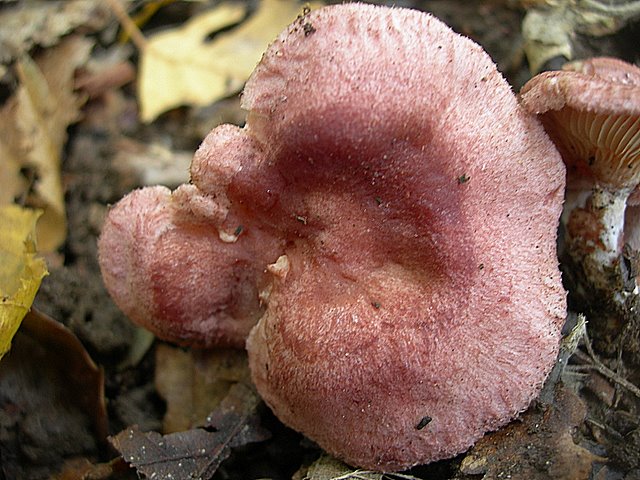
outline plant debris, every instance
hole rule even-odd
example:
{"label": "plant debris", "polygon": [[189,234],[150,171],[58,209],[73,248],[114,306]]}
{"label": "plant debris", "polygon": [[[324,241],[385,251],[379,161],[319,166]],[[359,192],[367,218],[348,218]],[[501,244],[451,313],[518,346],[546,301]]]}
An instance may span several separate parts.
{"label": "plant debris", "polygon": [[586,407],[577,395],[559,384],[556,388],[554,403],[546,406],[539,405],[530,409],[520,417],[519,421],[514,422],[497,432],[489,434],[482,438],[463,459],[460,468],[463,478],[483,474],[485,478],[518,478],[534,480],[586,480],[590,478],[592,467],[595,462],[606,462],[606,458],[594,454],[585,447],[574,441],[573,436],[584,419],[587,412]]}
{"label": "plant debris", "polygon": [[309,466],[301,469],[294,475],[293,480],[420,480],[416,477],[399,473],[388,473],[388,474],[352,468],[340,461],[328,455],[323,455]]}
{"label": "plant debris", "polygon": [[232,387],[240,382],[249,382],[249,370],[245,351],[231,349],[221,349],[209,351],[192,350],[188,351],[165,344],[158,344],[156,351],[156,366],[155,383],[157,391],[166,401],[167,407],[163,422],[163,433],[178,432],[206,424],[206,416],[225,399]]}
{"label": "plant debris", "polygon": [[43,472],[54,470],[68,457],[90,455],[97,447],[105,442],[107,431],[107,417],[104,399],[104,383],[102,370],[95,365],[78,339],[66,328],[56,321],[36,311],[31,311],[25,318],[22,327],[14,339],[13,349],[0,363],[0,442],[2,448],[2,471],[6,479],[43,478]]}
{"label": "plant debris", "polygon": [[600,0],[560,0],[539,2],[527,12],[523,24],[524,48],[533,74],[538,73],[546,62],[560,55],[570,61],[574,55],[574,50],[573,46],[575,35],[579,33],[596,37],[600,37],[617,32],[631,20],[640,18],[640,1],[621,1],[607,2]]}
{"label": "plant debris", "polygon": [[[8,168],[2,175],[7,181],[7,186],[12,196],[25,195],[27,205],[44,209],[44,213],[37,226],[40,249],[46,253],[56,249],[64,242],[67,225],[60,165],[62,152],[67,139],[67,127],[80,119],[80,107],[85,101],[74,92],[74,73],[77,67],[85,63],[92,47],[92,42],[80,36],[70,36],[57,46],[48,50],[33,61],[29,56],[22,56],[16,66],[21,86],[0,110],[0,151],[6,155]],[[27,184],[20,176],[20,168],[31,169],[33,176]]]}
{"label": "plant debris", "polygon": [[0,223],[2,227],[0,231],[0,360],[9,349],[12,339],[32,304],[43,277],[48,273],[44,260],[36,255],[35,224],[41,212],[24,209],[15,205],[0,206]]}
{"label": "plant debris", "polygon": [[231,389],[218,408],[210,414],[205,425],[201,428],[164,435],[154,432],[143,433],[136,427],[130,427],[114,437],[110,438],[111,443],[122,455],[125,461],[131,464],[139,474],[144,474],[147,478],[204,479],[211,478],[223,460],[229,456],[232,448],[254,442],[259,442],[269,438],[269,434],[259,426],[259,418],[256,412],[260,399],[251,388],[243,384],[238,384]]}
{"label": "plant debris", "polygon": [[[227,122],[242,125],[245,120],[237,93],[267,44],[288,20],[283,17],[265,20],[274,1],[215,4],[220,11],[233,12],[215,25],[207,16],[212,2],[154,0],[142,2],[118,1],[126,17],[146,22],[135,46],[118,37],[118,21],[108,3],[97,0],[38,1],[0,0],[0,207],[48,209],[38,227],[38,248],[46,250],[48,276],[43,262],[34,256],[33,219],[19,242],[18,267],[5,260],[9,241],[0,238],[1,339],[4,345],[13,338],[13,347],[0,361],[0,479],[128,480],[162,473],[185,474],[168,456],[173,452],[190,462],[193,474],[209,475],[220,464],[214,479],[251,478],[329,480],[459,479],[524,478],[590,478],[604,480],[640,478],[640,370],[624,344],[603,346],[603,339],[585,336],[582,323],[563,347],[552,385],[563,379],[565,400],[555,398],[555,389],[504,431],[493,434],[464,456],[394,475],[357,470],[321,453],[317,447],[280,424],[264,406],[242,407],[258,400],[242,393],[246,364],[237,351],[195,352],[156,343],[147,332],[132,327],[105,293],[97,268],[95,243],[106,210],[127,191],[146,183],[177,184],[188,178],[188,162],[197,145],[213,126]],[[460,33],[476,40],[489,52],[516,91],[530,76],[524,49],[533,69],[543,67],[564,57],[614,56],[638,64],[638,0],[433,0],[427,3],[410,0],[402,5],[428,9]],[[140,447],[171,439],[155,453],[161,464],[128,465],[105,441],[107,423],[109,432],[121,432],[123,454],[140,455]],[[14,304],[6,299],[22,268],[25,289],[38,290],[34,305],[54,318],[43,318],[33,310],[19,323],[31,305],[30,294]],[[164,35],[174,35],[176,61],[164,61],[146,48]],[[263,438],[254,430],[258,417],[273,435],[264,443],[245,443],[246,437]],[[189,100],[184,74],[206,91]],[[208,66],[215,64],[213,72],[194,72],[192,50]],[[305,10],[302,2],[276,2],[290,10],[292,18]],[[16,233],[4,217],[0,218],[0,236]],[[392,207],[387,198],[371,197],[372,208]],[[149,53],[160,69],[144,70]],[[233,224],[233,238],[252,234]],[[205,419],[212,410],[220,414],[214,426]],[[186,31],[193,22],[203,32],[200,37]],[[465,171],[451,172],[448,182],[454,183]],[[594,316],[575,301],[572,310]],[[637,331],[628,330],[624,338],[637,340]],[[135,440],[125,442],[129,428],[134,428]],[[301,25],[311,36],[317,25],[305,25]],[[476,267],[486,273],[489,263],[485,260]],[[241,406],[227,410],[233,396]],[[143,80],[161,92],[141,88]],[[383,308],[373,297],[370,308]],[[422,424],[418,415],[412,428]]]}
{"label": "plant debris", "polygon": [[[248,13],[247,8],[239,3],[224,3],[193,18],[181,27],[154,35],[142,45],[138,92],[141,109],[141,119],[146,122],[152,121],[163,112],[181,105],[204,106],[240,90],[267,46],[300,11],[300,5],[294,0],[261,0],[256,12],[244,20]],[[218,34],[210,41],[206,40],[216,32],[237,24],[232,30]]]}

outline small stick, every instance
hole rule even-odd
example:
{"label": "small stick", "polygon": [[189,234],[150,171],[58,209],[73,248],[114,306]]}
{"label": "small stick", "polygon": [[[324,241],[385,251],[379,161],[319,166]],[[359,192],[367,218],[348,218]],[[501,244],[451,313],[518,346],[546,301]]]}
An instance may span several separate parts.
{"label": "small stick", "polygon": [[147,41],[146,39],[137,26],[131,19],[119,0],[107,0],[108,5],[122,26],[130,37],[135,45],[140,51],[144,51],[147,46]]}
{"label": "small stick", "polygon": [[640,398],[640,388],[607,367],[599,360],[594,351],[587,333],[586,330],[583,334],[583,338],[588,355],[578,350],[575,352],[576,356],[582,360],[590,361],[592,362],[591,367],[610,380],[627,389],[637,397]]}
{"label": "small stick", "polygon": [[586,7],[602,13],[608,14],[612,16],[618,16],[630,18],[640,13],[640,1],[631,2],[620,5],[607,5],[595,0],[582,0],[582,4]]}

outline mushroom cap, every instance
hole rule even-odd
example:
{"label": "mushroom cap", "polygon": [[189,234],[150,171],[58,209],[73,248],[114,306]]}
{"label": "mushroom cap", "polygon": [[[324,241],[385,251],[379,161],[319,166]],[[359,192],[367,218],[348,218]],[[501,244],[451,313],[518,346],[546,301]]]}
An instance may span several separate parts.
{"label": "mushroom cap", "polygon": [[[159,338],[194,347],[227,346],[239,348],[244,346],[248,333],[265,310],[259,302],[256,279],[261,274],[264,262],[256,258],[243,242],[226,243],[219,239],[214,220],[220,209],[191,186],[183,185],[175,193],[164,187],[147,187],[130,193],[109,211],[98,243],[100,267],[104,282],[116,304],[131,320],[153,332]],[[206,222],[192,210],[199,207],[206,211],[209,217]]]}
{"label": "mushroom cap", "polygon": [[[152,328],[177,342],[211,346],[229,324],[215,326],[215,315],[250,319],[262,315],[246,341],[253,379],[260,393],[281,421],[305,434],[326,450],[353,465],[378,470],[397,470],[461,453],[486,432],[500,427],[526,408],[539,391],[556,358],[566,305],[556,257],[556,230],[562,206],[565,172],[559,155],[536,118],[523,110],[486,52],[433,17],[416,11],[359,4],[330,6],[301,16],[271,45],[245,87],[242,104],[249,110],[246,127],[219,126],[204,140],[191,165],[192,183],[173,192],[157,189],[136,191],[111,210],[101,238],[101,262],[106,282],[118,303],[141,324],[150,312]],[[228,235],[240,224],[244,230],[236,239]],[[245,263],[240,273],[232,268],[237,258]]]}
{"label": "mushroom cap", "polygon": [[250,112],[245,132],[264,146],[265,157],[234,180],[235,202],[250,206],[266,191],[280,191],[277,203],[254,214],[289,238],[283,257],[270,267],[274,278],[266,311],[247,341],[250,363],[256,386],[277,417],[317,442],[326,450],[353,465],[380,470],[398,470],[461,453],[485,432],[502,426],[530,404],[554,362],[566,306],[555,254],[556,231],[562,200],[565,172],[559,155],[535,119],[520,108],[509,87],[481,48],[429,15],[415,11],[362,5],[324,7],[299,19],[271,45],[244,89],[243,104]]}
{"label": "mushroom cap", "polygon": [[558,147],[567,165],[571,188],[585,188],[594,184],[611,189],[634,189],[640,182],[640,69],[618,59],[601,57],[567,64],[562,71],[545,72],[537,75],[524,85],[520,92],[520,101],[528,111],[540,115],[545,128]]}

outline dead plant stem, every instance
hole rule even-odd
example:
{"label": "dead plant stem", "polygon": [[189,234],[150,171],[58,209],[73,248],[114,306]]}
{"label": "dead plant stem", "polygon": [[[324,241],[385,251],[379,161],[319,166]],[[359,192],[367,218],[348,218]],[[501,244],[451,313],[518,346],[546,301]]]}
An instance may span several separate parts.
{"label": "dead plant stem", "polygon": [[576,356],[582,360],[589,361],[591,362],[591,367],[607,378],[612,381],[633,393],[636,397],[640,398],[640,388],[607,367],[600,361],[594,351],[587,333],[586,330],[583,334],[583,339],[588,355],[578,350],[575,352]]}
{"label": "dead plant stem", "polygon": [[107,3],[112,11],[135,45],[140,51],[144,51],[147,46],[147,40],[125,10],[120,0],[107,0]]}

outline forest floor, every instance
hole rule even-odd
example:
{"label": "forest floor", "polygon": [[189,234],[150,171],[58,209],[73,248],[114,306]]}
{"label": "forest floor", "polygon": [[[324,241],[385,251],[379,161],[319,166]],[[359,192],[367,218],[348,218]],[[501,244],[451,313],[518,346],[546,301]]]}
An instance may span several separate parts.
{"label": "forest floor", "polygon": [[[115,1],[36,2],[20,0],[0,3],[0,132],[30,121],[20,111],[20,91],[39,83],[29,76],[29,65],[37,65],[58,102],[47,106],[52,125],[45,125],[42,135],[60,148],[58,162],[31,157],[19,165],[20,186],[9,186],[17,203],[55,209],[55,202],[36,185],[49,175],[58,176],[62,188],[65,225],[58,223],[60,241],[45,253],[49,274],[43,280],[31,311],[13,342],[12,350],[0,361],[0,479],[55,479],[187,478],[166,451],[157,451],[145,463],[131,460],[160,437],[142,432],[185,432],[179,437],[165,437],[182,459],[205,477],[218,479],[367,478],[475,479],[480,478],[640,479],[640,400],[627,381],[638,374],[635,366],[614,369],[606,355],[582,342],[576,351],[569,351],[574,372],[556,371],[555,381],[519,420],[484,439],[467,454],[396,475],[354,471],[327,457],[312,443],[282,425],[245,385],[248,375],[245,354],[237,351],[194,352],[161,342],[131,324],[112,302],[104,287],[97,262],[97,240],[106,211],[127,192],[141,185],[159,183],[172,187],[187,181],[190,157],[209,130],[220,123],[244,123],[238,92],[246,77],[227,78],[218,97],[182,106],[162,106],[147,97],[144,115],[140,47],[158,31],[179,28],[219,2],[167,1],[121,3],[127,15],[141,25],[143,38],[122,38],[123,17]],[[470,37],[485,48],[516,92],[531,76],[524,47],[522,22],[528,10],[546,2],[505,0],[437,0],[392,2],[431,12],[458,32]],[[640,62],[640,22],[622,21],[598,37],[593,30],[576,28],[570,36],[576,58],[604,55]],[[257,2],[234,3],[242,10],[209,36],[210,44],[241,28],[256,15]],[[196,430],[213,411],[218,422]],[[554,55],[543,63],[554,66],[563,60]],[[210,439],[195,434],[202,431],[213,434]]]}

